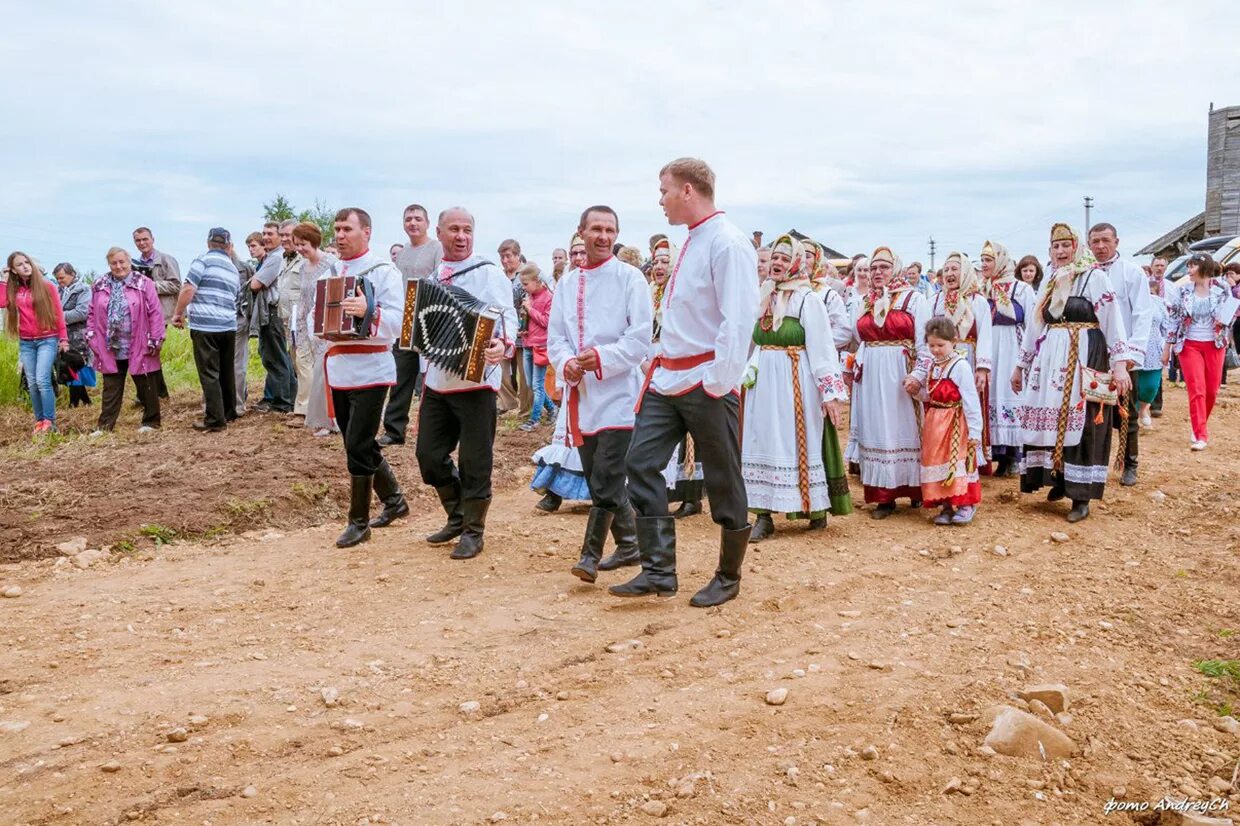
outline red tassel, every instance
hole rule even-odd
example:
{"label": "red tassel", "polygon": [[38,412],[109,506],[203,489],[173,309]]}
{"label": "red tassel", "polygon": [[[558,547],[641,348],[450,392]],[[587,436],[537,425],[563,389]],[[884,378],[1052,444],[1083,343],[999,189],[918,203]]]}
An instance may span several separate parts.
{"label": "red tassel", "polygon": [[1100,425],[1104,422],[1103,412],[1105,406],[1099,405],[1097,414],[1094,419],[1094,425]]}

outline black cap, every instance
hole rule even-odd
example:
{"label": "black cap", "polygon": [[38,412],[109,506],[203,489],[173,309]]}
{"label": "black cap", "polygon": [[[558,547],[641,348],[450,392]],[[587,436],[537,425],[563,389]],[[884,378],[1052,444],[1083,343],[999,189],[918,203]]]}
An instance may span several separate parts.
{"label": "black cap", "polygon": [[230,233],[226,229],[219,227],[209,229],[207,241],[212,242],[229,243],[231,239]]}

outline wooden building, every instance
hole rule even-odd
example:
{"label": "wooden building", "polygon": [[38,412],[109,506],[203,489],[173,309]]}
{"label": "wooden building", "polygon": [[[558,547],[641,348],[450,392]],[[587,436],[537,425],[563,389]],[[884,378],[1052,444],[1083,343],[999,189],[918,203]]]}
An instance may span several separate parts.
{"label": "wooden building", "polygon": [[1185,253],[1191,243],[1205,238],[1222,235],[1240,235],[1240,105],[1215,109],[1211,103],[1208,124],[1205,210],[1139,250],[1137,255],[1153,255],[1174,258]]}

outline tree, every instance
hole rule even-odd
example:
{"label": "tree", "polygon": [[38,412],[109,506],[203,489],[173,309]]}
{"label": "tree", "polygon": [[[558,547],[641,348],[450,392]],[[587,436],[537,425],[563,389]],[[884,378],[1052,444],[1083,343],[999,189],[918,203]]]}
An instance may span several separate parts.
{"label": "tree", "polygon": [[313,208],[301,211],[297,217],[299,221],[312,223],[319,227],[322,234],[324,247],[334,242],[334,226],[335,210],[330,209],[326,204],[316,199]]}
{"label": "tree", "polygon": [[263,205],[264,220],[278,222],[294,219],[298,221],[313,223],[318,226],[323,236],[323,247],[334,242],[334,222],[335,210],[330,208],[323,202],[316,199],[313,208],[299,211],[281,194],[277,193],[272,202]]}
{"label": "tree", "polygon": [[294,209],[287,199],[281,194],[277,193],[273,201],[263,206],[265,221],[281,222],[295,217],[295,213]]}

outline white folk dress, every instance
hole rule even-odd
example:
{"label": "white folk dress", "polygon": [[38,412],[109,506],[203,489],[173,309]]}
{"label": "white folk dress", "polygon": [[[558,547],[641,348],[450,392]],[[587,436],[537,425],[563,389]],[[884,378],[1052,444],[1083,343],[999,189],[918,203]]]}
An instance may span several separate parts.
{"label": "white folk dress", "polygon": [[852,407],[849,440],[844,459],[859,465],[867,503],[891,504],[900,496],[920,501],[921,421],[921,403],[910,398],[902,383],[917,364],[928,365],[929,357],[925,345],[924,326],[929,317],[929,304],[921,294],[911,287],[895,291],[891,299],[891,308],[882,327],[878,326],[866,300],[855,305],[853,325],[860,343],[855,360]]}
{"label": "white folk dress", "polygon": [[992,361],[989,390],[989,427],[992,455],[997,458],[1002,454],[1014,459],[1023,443],[1023,432],[1020,425],[1019,414],[1024,394],[1011,390],[1011,376],[1020,362],[1020,352],[1027,327],[1027,320],[1034,310],[1035,295],[1031,286],[1024,281],[1016,280],[1007,285],[997,285],[996,289],[1005,290],[1012,305],[1015,317],[1009,317],[997,308],[993,308],[991,329]]}
{"label": "white folk dress", "polygon": [[[781,329],[758,334],[790,341],[801,337],[805,343],[785,346],[757,344],[751,357],[747,374],[744,413],[742,465],[749,509],[794,514],[804,517],[825,513],[831,505],[823,452],[824,418],[821,404],[831,400],[844,402],[848,399],[825,305],[807,287],[791,295]],[[803,336],[791,328],[800,324]]]}

